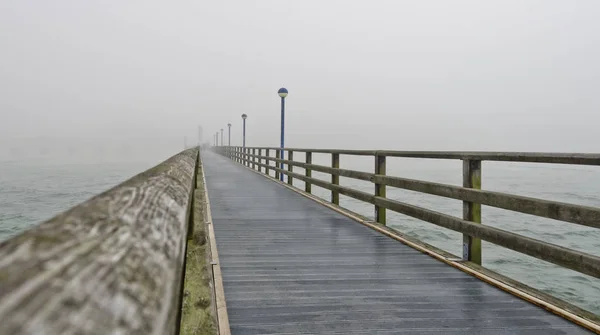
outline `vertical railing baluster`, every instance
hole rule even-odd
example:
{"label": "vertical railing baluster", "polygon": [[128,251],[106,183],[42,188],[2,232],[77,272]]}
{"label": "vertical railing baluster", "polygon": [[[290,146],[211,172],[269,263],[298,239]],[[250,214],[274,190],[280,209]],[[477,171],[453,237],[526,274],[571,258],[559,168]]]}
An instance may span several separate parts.
{"label": "vertical railing baluster", "polygon": [[[375,175],[381,175],[386,176],[386,156],[375,154]],[[376,205],[375,206],[375,221],[381,224],[386,225],[386,208]],[[386,196],[386,186],[382,184],[377,184],[376,182],[375,187],[375,196],[385,198]]]}
{"label": "vertical railing baluster", "polygon": [[[278,181],[280,177],[280,172],[277,170],[275,170],[275,177]],[[277,149],[275,150],[276,154],[276,159],[279,159],[280,157],[281,150],[277,150]],[[275,165],[277,169],[278,167],[279,169],[280,164],[277,160]]]}
{"label": "vertical railing baluster", "polygon": [[[288,163],[288,169],[287,169],[290,174],[288,174],[287,181],[287,182],[289,185],[293,185],[293,179],[291,175],[291,172],[293,172],[293,165]],[[288,159],[289,161],[293,161],[293,151],[289,150],[291,151],[288,151]]]}
{"label": "vertical railing baluster", "polygon": [[[306,152],[305,160],[306,164],[312,164],[312,152]],[[305,184],[305,192],[310,193],[311,193],[311,186],[312,186],[310,182],[306,181]],[[305,168],[305,176],[309,178],[312,176],[312,170],[308,168]]]}
{"label": "vertical railing baluster", "polygon": [[256,158],[255,156],[256,152],[255,148],[252,148],[252,167],[255,171],[256,167]]}
{"label": "vertical railing baluster", "polygon": [[[331,167],[334,168],[339,169],[339,154],[336,153],[332,153],[332,160]],[[334,204],[339,205],[339,192],[335,191],[331,191],[331,202]],[[332,174],[331,177],[331,183],[335,185],[339,185],[339,175],[336,175]]]}
{"label": "vertical railing baluster", "polygon": [[[481,189],[481,160],[463,160],[463,187],[477,189]],[[482,260],[481,247],[481,239],[475,238],[463,233],[463,259],[481,265]],[[481,224],[481,204],[465,201],[463,201],[463,219],[469,221]]]}
{"label": "vertical railing baluster", "polygon": [[261,173],[262,173],[262,169],[260,164],[262,164],[262,150],[260,147],[258,150],[258,163],[257,168],[258,166],[258,172]]}
{"label": "vertical railing baluster", "polygon": [[265,149],[265,163],[266,167],[265,168],[265,172],[267,176],[270,176],[270,168],[269,170],[270,162],[269,158],[270,150],[271,149]]}

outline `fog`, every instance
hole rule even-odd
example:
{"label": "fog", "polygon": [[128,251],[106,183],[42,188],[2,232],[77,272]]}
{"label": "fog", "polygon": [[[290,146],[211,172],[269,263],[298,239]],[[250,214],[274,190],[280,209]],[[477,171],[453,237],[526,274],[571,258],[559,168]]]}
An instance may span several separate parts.
{"label": "fog", "polygon": [[91,159],[163,157],[183,149],[185,136],[189,145],[198,142],[198,125],[204,128],[204,141],[212,142],[213,134],[232,123],[232,146],[241,144],[241,113],[247,113],[247,145],[274,146],[279,145],[279,88],[285,86],[289,91],[286,113],[286,147],[373,148],[408,150],[489,150],[598,152],[600,57],[600,1],[545,0],[429,1],[209,1],[7,0],[0,3],[0,159],[40,156]]}

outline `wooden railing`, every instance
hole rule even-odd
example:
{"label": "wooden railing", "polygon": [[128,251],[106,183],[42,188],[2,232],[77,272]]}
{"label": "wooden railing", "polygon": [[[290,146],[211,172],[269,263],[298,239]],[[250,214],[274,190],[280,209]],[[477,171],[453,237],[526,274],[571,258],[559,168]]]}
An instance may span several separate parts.
{"label": "wooden railing", "polygon": [[[339,193],[374,205],[376,222],[385,225],[387,209],[447,228],[463,234],[463,260],[481,264],[481,240],[595,277],[600,279],[600,257],[485,225],[481,225],[481,205],[485,205],[600,229],[600,208],[584,206],[490,191],[481,190],[481,161],[501,161],[585,165],[600,165],[600,154],[560,154],[530,153],[474,152],[433,152],[301,149],[291,148],[217,147],[218,152],[240,163],[269,175],[272,170],[277,180],[283,174],[288,176],[288,184],[293,185],[293,179],[305,181],[305,191],[311,193],[311,184],[331,191],[331,202],[339,206]],[[385,175],[387,157],[400,157],[461,160],[463,164],[463,187]],[[463,201],[463,219],[402,202],[386,198],[386,186],[429,194]],[[344,169],[339,168],[339,155],[371,156],[375,160],[373,173]],[[374,193],[368,193],[339,185],[339,176],[372,182],[374,186]],[[311,164],[314,153],[331,154],[331,166]],[[313,177],[312,171],[331,174],[331,183]],[[294,152],[305,152],[305,162],[293,161]],[[294,167],[304,168],[304,175],[293,172]]]}
{"label": "wooden railing", "polygon": [[195,182],[198,152],[197,148],[187,150],[111,189],[11,239],[0,243],[0,334],[174,334],[178,332],[185,251],[190,222],[190,209]]}

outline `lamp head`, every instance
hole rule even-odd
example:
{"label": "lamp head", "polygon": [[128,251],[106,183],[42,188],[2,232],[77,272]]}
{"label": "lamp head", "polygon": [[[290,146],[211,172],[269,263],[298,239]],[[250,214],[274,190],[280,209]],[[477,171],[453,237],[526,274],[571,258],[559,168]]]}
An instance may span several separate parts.
{"label": "lamp head", "polygon": [[280,88],[278,92],[278,95],[283,98],[287,97],[288,93],[288,90],[285,88]]}

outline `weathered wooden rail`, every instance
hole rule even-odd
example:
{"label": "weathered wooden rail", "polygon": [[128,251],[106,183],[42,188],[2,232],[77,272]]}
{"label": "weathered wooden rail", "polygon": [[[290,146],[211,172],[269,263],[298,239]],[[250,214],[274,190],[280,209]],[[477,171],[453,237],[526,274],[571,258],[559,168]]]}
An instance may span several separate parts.
{"label": "weathered wooden rail", "polygon": [[195,148],[183,152],[158,165],[38,226],[0,244],[0,334],[175,334],[178,330],[186,241],[190,224],[190,209],[195,182],[199,151]]}

